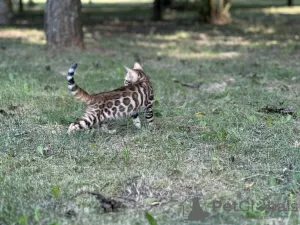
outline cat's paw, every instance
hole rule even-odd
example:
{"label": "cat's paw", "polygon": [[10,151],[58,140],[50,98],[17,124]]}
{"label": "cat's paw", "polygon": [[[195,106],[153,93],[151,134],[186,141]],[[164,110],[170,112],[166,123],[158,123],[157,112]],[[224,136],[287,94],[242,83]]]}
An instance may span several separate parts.
{"label": "cat's paw", "polygon": [[71,123],[69,127],[67,132],[69,136],[75,131],[80,129],[79,125],[74,123]]}

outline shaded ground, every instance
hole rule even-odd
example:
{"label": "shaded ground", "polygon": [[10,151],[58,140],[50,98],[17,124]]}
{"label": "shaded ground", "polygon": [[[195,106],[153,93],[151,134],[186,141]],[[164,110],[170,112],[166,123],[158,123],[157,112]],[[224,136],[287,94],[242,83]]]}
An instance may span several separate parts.
{"label": "shaded ground", "polygon": [[[157,219],[158,224],[186,224],[193,197],[199,197],[202,208],[210,213],[204,224],[255,224],[259,222],[269,224],[283,220],[288,224],[298,224],[300,201],[298,196],[299,186],[299,89],[299,8],[290,9],[280,8],[272,10],[237,9],[233,11],[234,23],[226,26],[214,26],[198,24],[188,19],[180,19],[155,23],[144,21],[105,20],[92,26],[85,26],[86,51],[46,52],[44,36],[41,30],[29,28],[1,28],[0,36],[0,224],[54,224],[147,224],[144,214],[146,210]],[[140,130],[136,130],[129,119],[110,124],[119,132],[115,135],[101,134],[95,137],[81,133],[70,139],[66,134],[67,126],[83,112],[84,106],[73,99],[67,89],[65,73],[75,60],[79,65],[75,81],[89,92],[110,90],[123,84],[124,65],[131,66],[139,60],[154,84],[156,100],[155,113],[156,128],[153,132],[144,127]],[[107,196],[122,197],[127,209],[117,213],[103,213],[98,200],[93,196],[86,194],[86,190],[102,193]],[[213,204],[220,200],[222,204],[247,201],[251,207],[234,211],[227,207],[213,210]],[[297,116],[266,113],[259,110],[266,106],[292,109]],[[267,199],[274,208],[266,211],[259,207]],[[298,207],[293,211],[290,207],[294,201]],[[173,80],[186,84],[198,88],[189,88]],[[286,202],[285,208],[278,206]]]}

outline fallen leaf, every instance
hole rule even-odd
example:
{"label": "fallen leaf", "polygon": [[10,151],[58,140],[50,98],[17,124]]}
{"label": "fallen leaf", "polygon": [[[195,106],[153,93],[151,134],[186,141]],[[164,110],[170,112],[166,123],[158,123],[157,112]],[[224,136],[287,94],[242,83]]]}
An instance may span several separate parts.
{"label": "fallen leaf", "polygon": [[250,190],[254,184],[254,182],[250,182],[252,183],[245,183],[245,188],[246,190]]}
{"label": "fallen leaf", "polygon": [[206,114],[203,112],[199,112],[194,115],[199,118],[204,116]]}
{"label": "fallen leaf", "polygon": [[44,150],[43,146],[38,146],[36,150],[36,151],[42,155],[44,154]]}
{"label": "fallen leaf", "polygon": [[148,197],[150,198],[145,198],[144,201],[145,203],[151,205],[155,205],[160,204],[160,203],[157,198],[152,198]]}
{"label": "fallen leaf", "polygon": [[298,141],[296,140],[294,144],[294,146],[297,147],[295,148],[300,147],[300,141]]}
{"label": "fallen leaf", "polygon": [[51,193],[55,198],[57,201],[59,199],[60,191],[58,186],[56,185],[52,185],[51,188]]}
{"label": "fallen leaf", "polygon": [[150,225],[158,225],[157,221],[149,212],[145,212],[145,217],[148,221]]}

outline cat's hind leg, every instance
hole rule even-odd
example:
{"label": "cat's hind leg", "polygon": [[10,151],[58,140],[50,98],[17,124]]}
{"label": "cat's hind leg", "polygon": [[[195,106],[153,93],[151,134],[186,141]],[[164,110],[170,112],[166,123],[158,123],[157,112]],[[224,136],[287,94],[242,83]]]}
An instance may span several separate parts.
{"label": "cat's hind leg", "polygon": [[145,110],[145,117],[149,126],[153,126],[153,114],[152,103],[148,104],[148,105]]}
{"label": "cat's hind leg", "polygon": [[87,130],[92,128],[98,125],[98,121],[96,116],[88,114],[85,114],[83,117],[79,118],[73,123],[71,123],[67,131],[68,135],[71,135],[73,132],[81,130]]}

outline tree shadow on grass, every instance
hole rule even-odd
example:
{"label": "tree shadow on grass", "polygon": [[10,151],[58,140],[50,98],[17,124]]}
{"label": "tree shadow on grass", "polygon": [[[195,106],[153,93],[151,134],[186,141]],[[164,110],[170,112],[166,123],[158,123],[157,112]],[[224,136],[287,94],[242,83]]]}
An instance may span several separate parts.
{"label": "tree shadow on grass", "polygon": [[[175,35],[179,32],[189,32],[191,42],[204,41],[219,37],[223,37],[225,42],[226,39],[235,37],[248,41],[257,45],[264,45],[269,40],[280,42],[294,40],[299,31],[297,25],[300,22],[297,15],[292,15],[280,13],[268,14],[264,13],[262,7],[268,7],[274,3],[268,1],[262,5],[253,3],[248,5],[243,2],[234,4],[232,9],[233,23],[228,25],[218,26],[198,23],[194,13],[182,19],[178,19],[184,13],[180,12],[175,12],[171,19],[154,23],[150,20],[151,12],[151,3],[125,4],[126,3],[115,4],[83,4],[82,15],[83,23],[88,32],[92,34],[92,39],[100,43],[103,36],[111,37],[117,35],[130,37],[134,36],[135,40],[141,41],[146,37],[152,44],[159,43],[169,43],[171,40],[157,37],[159,35]],[[17,15],[15,27],[34,27],[43,30],[43,12],[44,4],[37,4],[34,9]],[[248,10],[247,7],[257,8],[259,5],[260,9],[254,10]],[[278,1],[273,4],[280,5],[284,3]],[[176,41],[180,42],[182,38],[178,37]],[[157,35],[150,40],[149,37]],[[220,48],[221,43],[215,47]],[[237,40],[236,46],[240,46]]]}
{"label": "tree shadow on grass", "polygon": [[[148,3],[129,4],[124,3],[114,4],[98,4],[96,3],[91,5],[84,4],[82,8],[82,19],[83,25],[94,25],[106,20],[114,20],[118,19],[125,20],[137,20],[135,21],[144,20],[149,20],[151,16],[151,9]],[[24,12],[20,13],[16,13],[14,26],[19,27],[33,27],[37,28],[42,29],[44,25],[43,23],[44,19],[44,12],[45,4],[37,3],[34,8],[30,8]]]}

